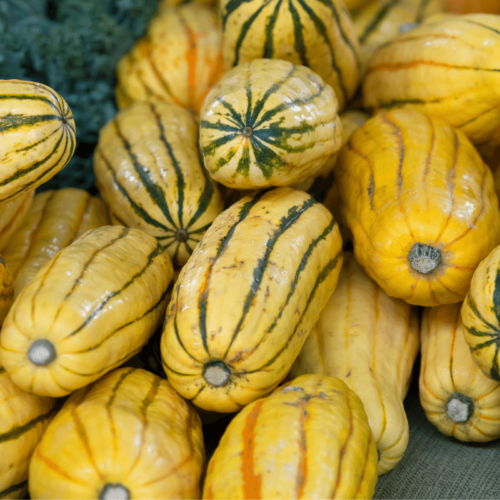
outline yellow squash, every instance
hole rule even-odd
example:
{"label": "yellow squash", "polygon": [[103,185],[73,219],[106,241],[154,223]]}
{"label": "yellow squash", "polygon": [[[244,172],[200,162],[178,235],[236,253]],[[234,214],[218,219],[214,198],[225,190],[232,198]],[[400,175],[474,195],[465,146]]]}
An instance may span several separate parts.
{"label": "yellow squash", "polygon": [[500,57],[500,16],[489,14],[472,14],[463,16],[439,16],[406,33],[400,35],[381,47],[372,59],[366,73],[363,88],[365,107],[372,108],[410,107],[437,117],[441,117],[466,135],[476,144],[500,142],[500,67],[498,62]]}
{"label": "yellow squash", "polygon": [[356,394],[340,380],[332,377],[317,375],[304,375],[275,390],[269,397],[255,401],[242,410],[229,424],[209,464],[203,491],[203,499],[301,499],[322,498],[345,499],[368,499],[373,497],[377,476],[377,457],[375,444],[362,403]]}
{"label": "yellow squash", "polygon": [[89,230],[108,224],[109,220],[107,209],[101,200],[92,196],[85,190],[74,188],[65,188],[58,190],[46,191],[36,195],[32,204],[20,227],[11,238],[7,246],[2,253],[6,263],[14,278],[14,287],[16,296],[33,278],[42,266],[55,256],[58,251],[67,246]]}
{"label": "yellow squash", "polygon": [[352,98],[358,86],[360,78],[359,46],[352,20],[341,0],[289,0],[285,2],[281,0],[249,0],[243,1],[221,0],[220,11],[222,16],[223,46],[226,67],[230,68],[260,58],[285,60],[295,64],[309,67],[333,88],[338,99],[340,108]]}
{"label": "yellow squash", "polygon": [[475,271],[471,283],[470,289],[464,302],[461,310],[465,338],[475,362],[486,376],[493,380],[500,381],[500,247],[497,247],[482,261]]}
{"label": "yellow squash", "polygon": [[374,0],[344,0],[344,3],[348,10],[352,12],[356,12],[366,6],[370,4]]}
{"label": "yellow squash", "polygon": [[14,298],[14,281],[11,273],[5,263],[4,259],[0,255],[0,327],[12,305]]}
{"label": "yellow squash", "polygon": [[215,180],[228,187],[242,190],[294,184],[317,175],[328,165],[332,166],[331,157],[340,149],[342,125],[337,113],[338,104],[334,91],[316,74],[306,67],[279,60],[258,59],[242,64],[226,73],[217,86],[210,91],[201,111],[200,140],[205,166]]}
{"label": "yellow squash", "polygon": [[205,464],[205,452],[200,419],[193,407],[179,396],[167,381],[144,370],[132,368],[121,368],[110,373],[95,383],[74,393],[51,423],[36,450],[29,468],[29,491],[32,499],[151,499],[169,499],[200,498],[200,483]]}
{"label": "yellow squash", "polygon": [[198,152],[198,126],[188,111],[176,105],[159,101],[136,102],[126,109],[119,112],[117,116],[104,127],[100,134],[99,142],[94,155],[94,168],[97,186],[113,213],[113,220],[123,225],[140,229],[155,237],[166,249],[175,264],[181,266],[185,264],[194,248],[215,218],[223,209],[223,201],[218,189],[201,164]]}
{"label": "yellow squash", "polygon": [[13,234],[15,233],[25,218],[32,203],[35,191],[29,191],[0,205],[0,250],[3,250],[8,243]]}
{"label": "yellow squash", "polygon": [[355,27],[360,43],[360,50],[363,69],[367,67],[371,58],[380,46],[390,41],[400,33],[408,31],[414,28],[426,18],[443,10],[442,0],[374,0],[358,13],[354,20]]}
{"label": "yellow squash", "polygon": [[51,398],[41,397],[23,391],[14,384],[0,363],[0,499],[19,499],[26,498],[29,461],[35,448],[48,424],[56,411],[55,400]]}
{"label": "yellow squash", "polygon": [[420,388],[420,400],[427,417],[443,434],[454,437],[462,441],[473,441],[484,442],[500,438],[500,383],[485,376],[480,370],[471,356],[470,350],[465,340],[461,315],[462,303],[431,308],[427,308],[423,311],[421,334],[421,363],[419,384]]}
{"label": "yellow squash", "polygon": [[306,193],[288,188],[280,188],[269,191],[262,191],[237,202],[218,217],[203,238],[198,249],[183,268],[175,287],[165,323],[161,347],[163,364],[170,382],[179,393],[203,409],[220,412],[232,412],[271,392],[286,375],[336,285],[342,262],[341,240],[338,228],[329,211]]}
{"label": "yellow squash", "polygon": [[358,395],[363,403],[379,453],[378,473],[382,474],[394,468],[402,458],[408,443],[409,435],[408,421],[403,406],[403,401],[407,394],[413,366],[419,347],[418,318],[410,305],[399,299],[391,298],[373,281],[364,272],[351,253],[347,253],[336,290],[325,307],[315,328],[307,340],[290,373],[291,378],[308,373],[317,373],[340,378]]}
{"label": "yellow squash", "polygon": [[15,383],[23,389],[40,395],[63,396],[92,382],[138,353],[147,342],[164,317],[167,293],[173,272],[171,261],[161,245],[153,238],[142,231],[116,226],[104,226],[87,233],[70,245],[57,253],[55,257],[44,265],[16,299],[4,323],[0,337],[0,361]]}
{"label": "yellow squash", "polygon": [[38,83],[16,80],[0,80],[0,163],[2,167],[0,173],[0,203],[17,198],[20,194],[33,190],[56,175],[71,160],[75,147],[75,125],[72,113],[65,100],[51,88]]}
{"label": "yellow squash", "polygon": [[150,23],[146,36],[138,41],[130,51],[120,61],[117,67],[118,85],[116,91],[119,108],[127,107],[135,100],[146,100],[153,97],[180,105],[198,113],[208,91],[222,76],[224,69],[220,28],[216,13],[208,7],[195,3],[190,3],[176,7],[164,7]]}
{"label": "yellow squash", "polygon": [[380,113],[368,121],[353,134],[341,153],[335,172],[341,196],[343,215],[353,234],[355,257],[368,274],[391,296],[401,298],[412,304],[428,306],[459,302],[465,298],[474,271],[479,263],[500,241],[500,213],[494,188],[492,174],[466,136],[439,119],[409,109]]}

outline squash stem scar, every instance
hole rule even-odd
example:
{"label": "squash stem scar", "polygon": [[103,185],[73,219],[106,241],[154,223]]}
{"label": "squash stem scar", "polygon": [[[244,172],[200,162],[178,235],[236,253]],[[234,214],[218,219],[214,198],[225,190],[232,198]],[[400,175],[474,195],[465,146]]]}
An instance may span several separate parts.
{"label": "squash stem scar", "polygon": [[99,500],[130,500],[131,497],[130,492],[126,487],[121,484],[117,483],[117,484],[106,483],[101,491],[99,495]]}
{"label": "squash stem scar", "polygon": [[446,415],[455,423],[462,423],[468,421],[474,412],[474,404],[472,399],[458,392],[452,394],[449,398],[446,403]]}
{"label": "squash stem scar", "polygon": [[231,372],[227,366],[221,361],[211,361],[206,363],[204,367],[203,376],[208,384],[217,387],[221,387],[226,385],[229,380],[231,376]]}
{"label": "squash stem scar", "polygon": [[411,267],[413,269],[421,274],[428,274],[435,270],[441,264],[441,251],[431,246],[419,243],[415,243],[408,255],[408,259]]}
{"label": "squash stem scar", "polygon": [[55,360],[56,356],[56,351],[54,346],[49,340],[45,339],[39,339],[34,342],[31,346],[28,351],[28,357],[31,362],[36,365],[42,366],[46,366]]}

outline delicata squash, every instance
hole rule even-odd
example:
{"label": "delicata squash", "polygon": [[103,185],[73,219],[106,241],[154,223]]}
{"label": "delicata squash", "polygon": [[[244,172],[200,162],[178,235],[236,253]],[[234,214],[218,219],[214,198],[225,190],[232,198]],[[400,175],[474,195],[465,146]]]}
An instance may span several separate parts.
{"label": "delicata squash", "polygon": [[409,109],[380,113],[368,121],[353,134],[341,152],[335,171],[341,197],[343,216],[353,234],[354,251],[356,258],[368,274],[391,296],[403,299],[412,304],[428,306],[459,302],[465,298],[475,268],[500,241],[500,213],[494,188],[492,174],[466,136],[440,119]]}
{"label": "delicata squash", "polygon": [[331,165],[331,157],[340,149],[342,125],[337,114],[338,105],[334,90],[316,74],[308,68],[280,60],[256,59],[250,62],[242,64],[227,72],[220,81],[209,93],[203,105],[200,116],[200,140],[205,166],[215,180],[228,187],[241,190],[290,185],[319,174],[327,164]]}
{"label": "delicata squash", "polygon": [[373,497],[377,476],[377,457],[375,444],[362,403],[356,394],[339,379],[321,375],[304,375],[278,388],[269,396],[252,403],[245,408],[231,421],[210,461],[203,491],[203,499],[299,499],[322,498],[345,499],[368,499]]}
{"label": "delicata squash", "polygon": [[485,442],[500,438],[500,382],[492,380],[483,374],[471,356],[470,349],[465,340],[461,315],[462,303],[423,309],[421,339],[421,363],[419,385],[420,400],[427,417],[443,434],[454,437],[462,441],[472,441]]}
{"label": "delicata squash", "polygon": [[164,369],[173,387],[183,396],[205,410],[221,412],[233,412],[269,393],[284,379],[337,283],[342,261],[341,239],[337,225],[327,209],[304,192],[284,187],[268,191],[262,191],[242,199],[218,216],[181,272],[174,290],[167,314],[161,346]]}
{"label": "delicata squash", "polygon": [[115,220],[123,225],[140,229],[155,237],[165,248],[175,264],[181,266],[185,264],[192,251],[214,219],[223,209],[223,201],[218,189],[200,162],[198,151],[198,125],[188,111],[174,104],[154,100],[150,102],[136,102],[121,112],[101,130],[98,144],[94,156],[94,169],[97,185],[103,197],[109,206]]}
{"label": "delicata squash", "polygon": [[366,72],[363,87],[364,103],[366,108],[379,108],[410,107],[437,117],[441,117],[470,138],[473,143],[500,142],[500,16],[489,14],[472,14],[461,16],[440,16],[428,20],[418,27],[395,38],[381,47],[373,57]]}
{"label": "delicata squash", "polygon": [[348,385],[360,398],[364,406],[379,453],[378,473],[382,474],[394,468],[402,458],[408,443],[409,435],[408,421],[402,404],[409,387],[413,365],[419,349],[418,318],[410,305],[399,299],[391,298],[373,281],[364,272],[351,253],[347,251],[336,289],[325,307],[315,328],[306,341],[290,372],[291,378],[308,373],[315,373],[337,377]]}
{"label": "delicata squash", "polygon": [[109,500],[114,499],[163,499],[200,498],[200,484],[205,465],[205,452],[200,419],[194,408],[177,394],[167,381],[142,369],[122,368],[108,374],[95,383],[72,394],[49,426],[35,452],[29,468],[29,490],[32,499],[60,499],[81,498]]}
{"label": "delicata squash", "polygon": [[162,246],[152,237],[141,231],[117,226],[104,226],[87,233],[60,252],[42,267],[32,280],[20,293],[5,320],[0,338],[0,361],[12,379],[20,388],[39,395],[61,397],[89,384],[139,352],[161,322],[165,312],[167,292],[173,273],[172,263]]}

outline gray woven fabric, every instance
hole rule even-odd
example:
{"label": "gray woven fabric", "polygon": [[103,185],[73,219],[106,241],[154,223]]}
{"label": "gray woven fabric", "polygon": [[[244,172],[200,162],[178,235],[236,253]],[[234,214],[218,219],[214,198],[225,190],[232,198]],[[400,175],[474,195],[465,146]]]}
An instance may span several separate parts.
{"label": "gray woven fabric", "polygon": [[[414,380],[405,402],[405,407],[408,417],[410,429],[410,440],[404,457],[395,469],[379,478],[374,499],[500,499],[500,440],[484,444],[467,444],[444,436],[427,420],[419,401],[417,380]],[[418,371],[414,375],[416,379]]]}

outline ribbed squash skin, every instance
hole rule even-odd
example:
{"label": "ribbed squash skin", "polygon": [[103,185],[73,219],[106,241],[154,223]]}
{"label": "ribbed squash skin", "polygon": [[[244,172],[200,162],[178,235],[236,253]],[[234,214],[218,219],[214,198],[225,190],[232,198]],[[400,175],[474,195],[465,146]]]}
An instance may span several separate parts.
{"label": "ribbed squash skin", "polygon": [[463,304],[461,313],[464,327],[464,336],[475,361],[486,376],[500,382],[500,277],[500,247],[497,247],[483,260],[474,272],[469,292]]}
{"label": "ribbed squash skin", "polygon": [[182,270],[169,305],[161,346],[164,367],[170,382],[179,393],[203,409],[220,412],[232,412],[271,392],[286,375],[336,285],[342,262],[341,240],[337,225],[328,210],[304,192],[284,187],[244,198],[221,214],[204,236],[199,247]]}
{"label": "ribbed squash skin", "polygon": [[71,110],[64,99],[49,87],[38,83],[16,80],[0,80],[0,133],[1,141],[0,162],[2,166],[0,176],[0,203],[15,198],[21,194],[31,191],[57,174],[71,160],[75,147],[75,125]]}
{"label": "ribbed squash skin", "polygon": [[[165,380],[142,369],[122,368],[110,373],[95,383],[74,393],[51,423],[35,452],[29,470],[29,488],[32,499],[62,498],[103,499],[117,498],[148,499],[200,498],[200,480],[206,463],[200,419],[193,407],[179,396]],[[128,490],[128,496],[106,495],[106,485],[122,486]]]}
{"label": "ribbed squash skin", "polygon": [[198,113],[209,89],[220,79],[224,71],[224,66],[220,28],[216,13],[211,9],[197,3],[190,3],[176,7],[165,7],[150,23],[146,36],[138,41],[130,51],[120,61],[117,67],[118,86],[116,90],[117,101],[120,108],[128,106],[135,100],[146,100],[151,97],[180,105]]}
{"label": "ribbed squash skin", "polygon": [[421,363],[419,384],[420,400],[427,417],[443,434],[454,437],[462,441],[473,441],[484,442],[500,438],[500,383],[492,380],[484,375],[474,361],[464,337],[463,326],[461,318],[461,303],[425,309],[422,317],[421,340]]}
{"label": "ribbed squash skin", "polygon": [[479,263],[500,241],[500,215],[491,172],[465,135],[439,119],[430,117],[413,110],[396,110],[378,114],[354,133],[340,154],[335,173],[341,195],[343,215],[353,234],[356,259],[370,276],[391,296],[401,298],[412,304],[428,306],[459,302],[466,296],[474,270]]}
{"label": "ribbed squash skin", "polygon": [[308,373],[315,373],[337,377],[346,383],[360,398],[364,406],[379,453],[378,473],[383,474],[395,467],[402,458],[408,443],[409,435],[408,421],[403,406],[403,401],[408,391],[413,365],[419,349],[418,318],[410,305],[399,299],[391,298],[373,281],[366,274],[351,253],[347,252],[337,288],[324,309],[318,322],[305,344],[290,373],[291,378]]}
{"label": "ribbed squash skin", "polygon": [[11,273],[5,263],[4,259],[0,255],[0,326],[1,326],[9,310],[12,305],[14,298],[14,281]]}
{"label": "ribbed squash skin", "polygon": [[462,16],[441,16],[397,37],[383,46],[372,59],[366,73],[363,88],[365,106],[369,108],[411,107],[434,116],[441,117],[470,138],[473,143],[500,142],[500,67],[498,63],[500,56],[500,16],[485,14]]}
{"label": "ribbed squash skin", "polygon": [[[156,240],[142,231],[116,226],[104,226],[87,233],[79,239],[59,252],[52,260],[45,264],[18,296],[4,323],[0,340],[0,361],[16,384],[23,389],[40,395],[63,396],[92,382],[139,352],[161,322],[165,311],[167,291],[173,272],[170,258]],[[48,349],[54,349],[53,356],[39,356]],[[40,348],[40,341],[48,341],[52,347]]]}
{"label": "ribbed squash skin", "polygon": [[376,447],[361,400],[341,380],[322,375],[305,375],[277,388],[269,397],[254,402],[242,410],[229,424],[209,464],[203,491],[203,499],[307,499],[314,498],[365,499],[373,497],[377,476],[377,460]]}
{"label": "ribbed squash skin", "polygon": [[332,88],[308,68],[279,60],[257,59],[241,65],[227,72],[216,87],[210,91],[201,111],[200,142],[203,153],[205,166],[215,180],[230,188],[247,189],[289,185],[319,174],[340,148],[342,127],[337,111],[337,100]]}
{"label": "ribbed squash skin", "polygon": [[8,498],[19,499],[26,498],[27,488],[28,469],[30,458],[43,433],[55,412],[55,400],[51,398],[41,397],[23,391],[12,382],[5,370],[0,363],[0,498],[4,499]]}
{"label": "ribbed squash skin", "polygon": [[352,98],[358,86],[360,77],[359,46],[352,21],[341,0],[291,0],[284,2],[280,0],[221,0],[220,10],[222,17],[224,55],[227,69],[260,58],[286,60],[295,64],[309,67],[333,88],[338,99],[340,108]]}
{"label": "ribbed squash skin", "polygon": [[371,58],[378,48],[385,43],[389,42],[401,32],[414,27],[426,18],[443,10],[442,0],[374,0],[363,9],[359,13],[354,19],[355,30],[360,42],[360,52],[363,69],[367,67]]}
{"label": "ribbed squash skin", "polygon": [[113,213],[113,217],[123,225],[140,229],[157,238],[166,249],[175,264],[182,266],[186,263],[192,251],[214,219],[223,209],[223,201],[218,189],[201,164],[198,152],[198,126],[188,111],[174,104],[156,101],[152,102],[137,102],[119,113],[101,132],[94,158],[94,169],[99,190]]}
{"label": "ribbed squash skin", "polygon": [[0,210],[0,250],[3,250],[8,243],[13,234],[16,232],[26,216],[34,198],[34,191],[30,191],[2,204]]}
{"label": "ribbed squash skin", "polygon": [[106,206],[100,199],[92,196],[85,190],[74,188],[65,188],[58,190],[46,191],[36,195],[30,208],[20,227],[11,238],[7,246],[2,253],[5,261],[14,278],[15,297],[30,282],[43,265],[55,256],[59,250],[67,246],[89,230],[109,224],[109,219]]}

